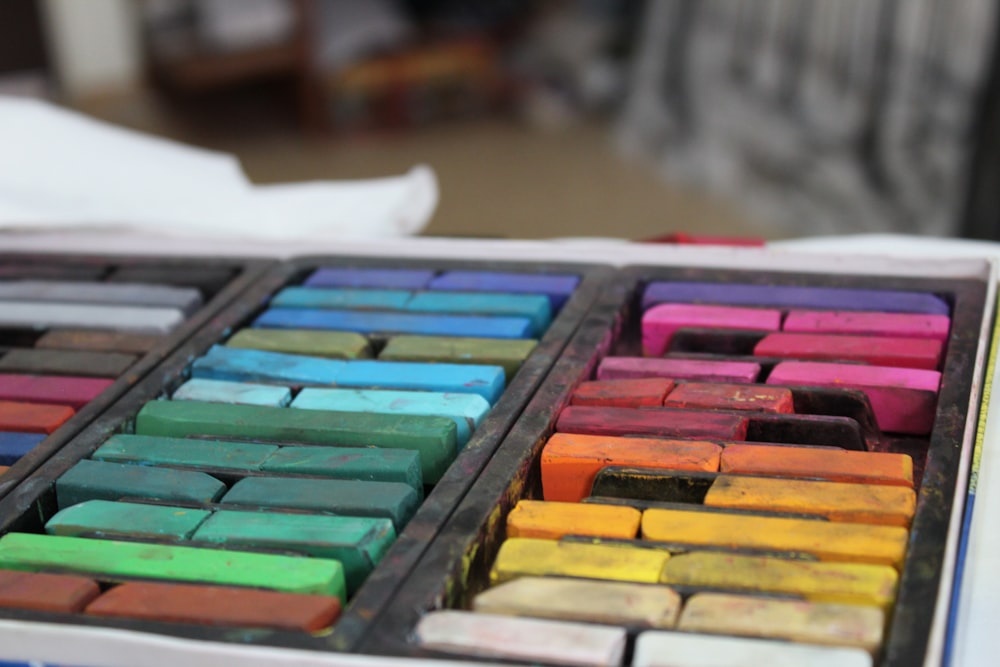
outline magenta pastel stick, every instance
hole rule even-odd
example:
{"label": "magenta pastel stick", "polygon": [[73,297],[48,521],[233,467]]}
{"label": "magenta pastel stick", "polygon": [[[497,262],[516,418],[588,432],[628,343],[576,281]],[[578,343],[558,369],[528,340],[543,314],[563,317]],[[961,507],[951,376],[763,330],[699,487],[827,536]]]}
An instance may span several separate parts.
{"label": "magenta pastel stick", "polygon": [[947,339],[950,327],[950,318],[944,315],[870,312],[792,310],[787,314],[782,330],[788,332],[844,334],[922,338],[928,338],[943,341]]}
{"label": "magenta pastel stick", "polygon": [[642,318],[642,338],[644,355],[656,357],[661,356],[667,350],[671,338],[676,330],[683,327],[779,331],[781,327],[782,312],[778,310],[722,306],[714,306],[670,303],[654,306],[645,312]]}
{"label": "magenta pastel stick", "polygon": [[750,383],[755,382],[760,373],[761,368],[759,364],[748,362],[637,357],[607,357],[600,362],[597,371],[597,380],[629,379],[658,377],[679,380],[693,380],[732,383]]}
{"label": "magenta pastel stick", "polygon": [[942,341],[930,339],[796,333],[781,333],[768,334],[754,348],[755,356],[824,361],[850,361],[882,366],[936,370],[940,363],[942,352]]}
{"label": "magenta pastel stick", "polygon": [[926,435],[933,427],[938,389],[940,384],[941,375],[938,371],[846,364],[789,361],[777,364],[767,379],[768,384],[788,386],[830,386],[863,390],[868,396],[879,427],[882,431],[915,435]]}
{"label": "magenta pastel stick", "polygon": [[641,435],[674,438],[704,438],[720,440],[745,440],[748,423],[747,417],[732,413],[708,410],[660,409],[576,406],[566,407],[560,414],[556,426],[557,432],[578,434],[618,436]]}

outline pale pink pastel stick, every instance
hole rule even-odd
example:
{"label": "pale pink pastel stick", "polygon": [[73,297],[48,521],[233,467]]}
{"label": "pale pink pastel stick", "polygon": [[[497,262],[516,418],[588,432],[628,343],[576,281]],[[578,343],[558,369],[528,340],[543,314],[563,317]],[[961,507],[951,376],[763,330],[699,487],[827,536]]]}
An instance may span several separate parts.
{"label": "pale pink pastel stick", "polygon": [[670,303],[655,306],[646,311],[642,318],[642,338],[644,355],[658,357],[666,351],[673,333],[679,328],[687,327],[776,331],[780,330],[782,314],[780,310],[775,310],[751,308]]}
{"label": "pale pink pastel stick", "polygon": [[637,357],[605,357],[597,368],[597,380],[629,379],[657,377],[678,380],[693,380],[726,383],[754,383],[761,372],[760,364],[744,362]]}
{"label": "pale pink pastel stick", "polygon": [[783,362],[776,365],[767,379],[768,384],[788,386],[836,386],[862,390],[867,394],[880,429],[887,432],[920,435],[928,434],[933,427],[938,389],[940,384],[941,375],[938,371],[858,365],[812,362]]}
{"label": "pale pink pastel stick", "polygon": [[947,339],[950,327],[950,317],[943,315],[871,312],[853,311],[818,311],[792,310],[787,314],[783,327],[785,332],[847,334],[856,334],[918,338],[929,338],[943,341]]}

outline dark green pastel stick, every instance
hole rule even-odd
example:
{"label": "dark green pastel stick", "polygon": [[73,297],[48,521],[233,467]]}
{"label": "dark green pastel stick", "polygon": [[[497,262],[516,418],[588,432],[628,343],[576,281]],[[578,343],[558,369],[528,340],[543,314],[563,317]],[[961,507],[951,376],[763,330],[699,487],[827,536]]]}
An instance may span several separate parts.
{"label": "dark green pastel stick", "polygon": [[55,481],[58,506],[63,509],[84,501],[97,499],[112,500],[128,497],[133,497],[178,502],[208,503],[216,500],[227,489],[222,482],[205,473],[147,466],[87,460],[82,460]]}
{"label": "dark green pastel stick", "polygon": [[494,365],[503,367],[508,383],[537,345],[537,341],[529,339],[505,339],[405,335],[392,337],[379,355],[379,360],[453,363],[464,364]]}
{"label": "dark green pastel stick", "polygon": [[277,445],[245,442],[178,438],[124,434],[116,434],[103,443],[91,456],[95,460],[190,467],[199,468],[205,467],[244,471],[259,471],[264,462],[280,449]]}
{"label": "dark green pastel stick", "polygon": [[350,480],[337,480],[298,478],[250,477],[238,481],[222,499],[220,503],[243,505],[264,508],[288,508],[326,512],[336,515],[382,518],[391,519],[398,532],[417,510],[419,499],[413,488],[407,485],[393,482],[365,482]]}
{"label": "dark green pastel stick", "polygon": [[137,434],[175,437],[196,436],[215,436],[277,441],[353,446],[373,446],[418,451],[420,455],[423,477],[426,483],[436,483],[455,456],[457,449],[456,426],[453,420],[446,417],[343,412],[194,402],[151,401],[137,414],[135,430]]}
{"label": "dark green pastel stick", "polygon": [[354,593],[397,537],[392,523],[389,519],[246,511],[232,511],[220,510],[212,515],[195,533],[193,540],[231,547],[254,547],[301,552],[312,556],[337,560],[343,565],[349,594]]}
{"label": "dark green pastel stick", "polygon": [[379,448],[310,446],[312,447],[283,447],[264,462],[261,469],[266,472],[304,474],[350,480],[400,482],[413,487],[422,497],[423,485],[419,455],[416,451]]}
{"label": "dark green pastel stick", "polygon": [[81,536],[159,538],[190,539],[198,527],[211,515],[210,511],[198,509],[102,500],[89,500],[61,510],[44,525],[48,534],[67,536]]}

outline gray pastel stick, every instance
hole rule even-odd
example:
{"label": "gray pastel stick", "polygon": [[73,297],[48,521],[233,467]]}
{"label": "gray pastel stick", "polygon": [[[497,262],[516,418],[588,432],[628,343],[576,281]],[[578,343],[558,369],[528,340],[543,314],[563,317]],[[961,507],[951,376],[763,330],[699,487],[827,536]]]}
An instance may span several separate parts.
{"label": "gray pastel stick", "polygon": [[159,333],[169,333],[185,320],[184,312],[176,308],[144,307],[112,305],[22,302],[2,300],[0,304],[0,326],[34,328],[70,327],[88,329],[111,329],[136,332]]}
{"label": "gray pastel stick", "polygon": [[35,302],[59,302],[77,304],[98,304],[178,308],[190,316],[202,303],[201,294],[197,289],[138,283],[72,282],[32,280],[18,281],[0,282],[0,300]]}

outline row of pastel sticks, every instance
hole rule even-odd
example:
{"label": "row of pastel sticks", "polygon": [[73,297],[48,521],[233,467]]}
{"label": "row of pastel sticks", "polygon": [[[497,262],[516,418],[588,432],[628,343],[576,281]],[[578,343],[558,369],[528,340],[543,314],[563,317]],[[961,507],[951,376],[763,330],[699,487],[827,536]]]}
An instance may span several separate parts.
{"label": "row of pastel sticks", "polygon": [[115,380],[134,368],[137,361],[158,346],[236,276],[232,266],[193,267],[150,262],[119,265],[111,261],[85,263],[19,259],[5,263],[0,280],[0,467],[0,476],[81,409],[110,388]]}
{"label": "row of pastel sticks", "polygon": [[949,330],[948,304],[932,294],[856,289],[785,287],[677,282],[648,284],[642,299],[641,338],[646,357],[604,357],[595,370],[596,379],[577,385],[540,454],[541,500],[521,499],[507,515],[505,537],[492,563],[489,588],[471,600],[472,610],[428,613],[416,627],[417,642],[425,649],[495,658],[557,664],[622,665],[630,633],[638,635],[631,653],[633,666],[731,666],[752,664],[869,666],[880,659],[908,549],[917,496],[912,456],[892,451],[895,443],[932,430],[944,343]]}
{"label": "row of pastel sticks", "polygon": [[[115,433],[53,481],[58,512],[46,520],[43,533],[11,532],[0,538],[0,569],[21,584],[0,587],[0,606],[17,609],[57,606],[60,612],[155,623],[141,627],[166,628],[165,623],[326,634],[413,517],[424,498],[464,448],[492,408],[580,280],[574,275],[356,268],[320,268],[301,284],[280,290],[246,327],[227,332],[227,338],[190,363],[190,378],[172,390],[169,400],[152,400],[137,408],[132,432]],[[388,578],[404,576],[399,559],[390,559]],[[27,597],[4,594],[4,590],[33,590]],[[47,580],[56,591],[51,598],[41,595]]]}

